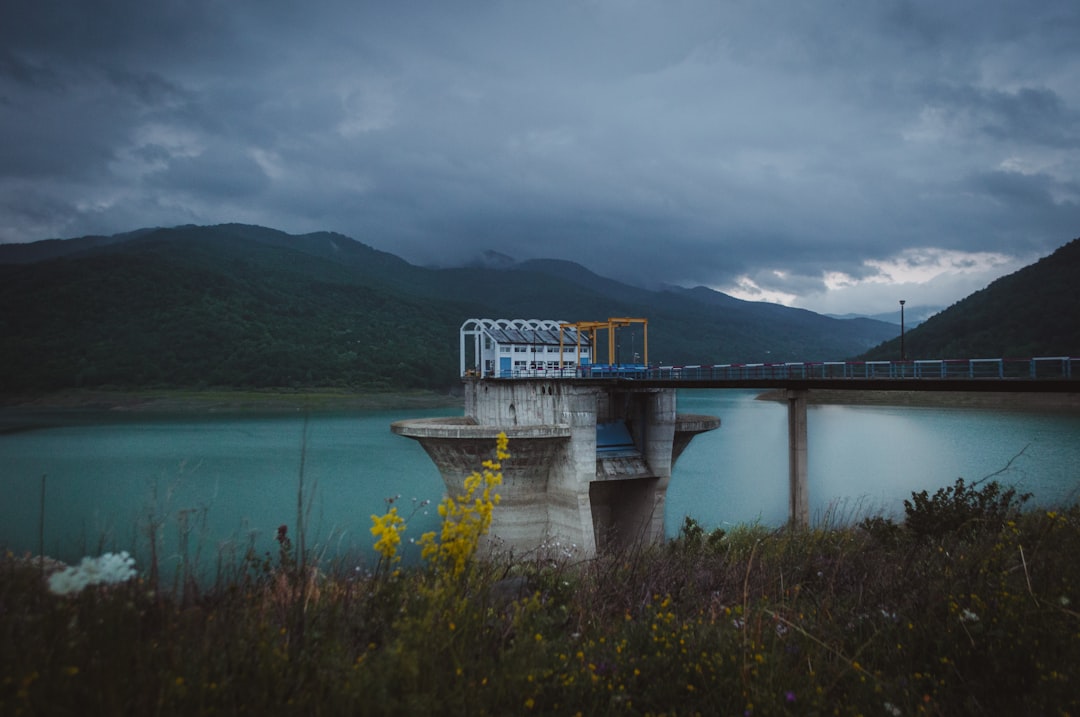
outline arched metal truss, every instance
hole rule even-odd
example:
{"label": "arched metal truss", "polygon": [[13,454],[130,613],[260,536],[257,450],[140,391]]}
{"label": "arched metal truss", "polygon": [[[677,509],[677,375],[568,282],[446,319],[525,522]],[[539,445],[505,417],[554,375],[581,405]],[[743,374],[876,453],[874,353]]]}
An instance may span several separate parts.
{"label": "arched metal truss", "polygon": [[[482,358],[488,350],[484,340],[490,340],[493,345],[538,346],[590,346],[591,342],[583,332],[579,337],[578,331],[565,321],[541,319],[504,319],[470,318],[463,323],[460,330],[460,375],[485,375],[499,370],[497,366],[485,366]],[[560,366],[564,360],[560,351]]]}

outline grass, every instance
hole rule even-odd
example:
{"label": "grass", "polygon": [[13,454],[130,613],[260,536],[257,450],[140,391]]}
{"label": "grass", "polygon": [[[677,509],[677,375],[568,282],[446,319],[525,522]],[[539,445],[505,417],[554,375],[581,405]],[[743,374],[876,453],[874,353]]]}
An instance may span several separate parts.
{"label": "grass", "polygon": [[[7,556],[0,569],[0,714],[462,714],[949,715],[982,714],[1064,715],[1080,713],[1080,508],[1022,510],[1025,499],[998,484],[958,484],[908,501],[904,523],[881,518],[803,531],[755,527],[710,532],[688,518],[675,540],[580,561],[552,548],[513,559],[475,555],[475,534],[461,550],[430,551],[434,557],[417,567],[402,568],[388,546],[377,569],[363,572],[346,563],[315,565],[297,558],[296,549],[282,532],[279,555],[245,560],[210,585],[161,592],[144,577],[63,597],[49,593],[40,561]],[[397,523],[375,516],[373,535],[384,539]]]}

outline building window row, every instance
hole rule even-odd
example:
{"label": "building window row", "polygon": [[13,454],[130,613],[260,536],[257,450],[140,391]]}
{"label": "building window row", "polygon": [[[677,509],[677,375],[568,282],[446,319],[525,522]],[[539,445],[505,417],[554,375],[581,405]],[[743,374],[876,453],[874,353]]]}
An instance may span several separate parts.
{"label": "building window row", "polygon": [[[542,353],[545,351],[544,347],[535,348],[530,346],[516,345],[512,346],[508,345],[500,345],[499,348],[500,353],[509,353],[512,351],[515,353]],[[576,346],[563,346],[562,353],[567,354],[572,354],[576,353]],[[553,346],[546,347],[546,353],[553,354],[559,354],[560,348]],[[582,348],[581,355],[588,355],[588,348]]]}

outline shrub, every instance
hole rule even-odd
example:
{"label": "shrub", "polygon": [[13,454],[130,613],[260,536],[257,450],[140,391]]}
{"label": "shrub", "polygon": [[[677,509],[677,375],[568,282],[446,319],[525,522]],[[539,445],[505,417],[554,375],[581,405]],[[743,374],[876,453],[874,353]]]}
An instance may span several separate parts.
{"label": "shrub", "polygon": [[688,552],[695,552],[703,550],[716,550],[721,546],[726,536],[725,530],[718,528],[708,531],[696,520],[689,516],[685,516],[684,522],[672,544],[672,548],[676,550],[684,550]]}
{"label": "shrub", "polygon": [[1031,496],[1030,492],[1018,495],[1015,488],[1004,489],[995,481],[991,481],[979,488],[980,480],[968,485],[961,477],[951,486],[943,487],[930,496],[926,490],[912,494],[912,499],[904,501],[906,529],[917,538],[938,538],[951,533],[970,534],[983,530],[998,530],[1019,514],[1022,506]]}

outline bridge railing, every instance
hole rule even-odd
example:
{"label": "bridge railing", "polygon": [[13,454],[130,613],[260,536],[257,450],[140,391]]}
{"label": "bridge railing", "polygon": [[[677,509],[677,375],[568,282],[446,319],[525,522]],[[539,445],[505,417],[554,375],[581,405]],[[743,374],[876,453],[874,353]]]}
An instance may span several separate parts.
{"label": "bridge railing", "polygon": [[1080,379],[1080,357],[1057,356],[1026,358],[925,359],[901,361],[837,361],[769,363],[740,363],[713,365],[666,365],[646,366],[641,364],[587,365],[557,369],[523,369],[499,372],[494,378],[618,378],[681,381],[699,380],[828,379]]}
{"label": "bridge railing", "polygon": [[1053,357],[953,359],[924,359],[901,361],[840,361],[726,364],[714,365],[666,365],[646,366],[642,364],[588,365],[558,369],[520,369],[500,372],[490,377],[519,379],[536,378],[618,378],[681,381],[701,380],[820,379],[1065,379],[1080,378],[1080,357],[1057,356]]}

